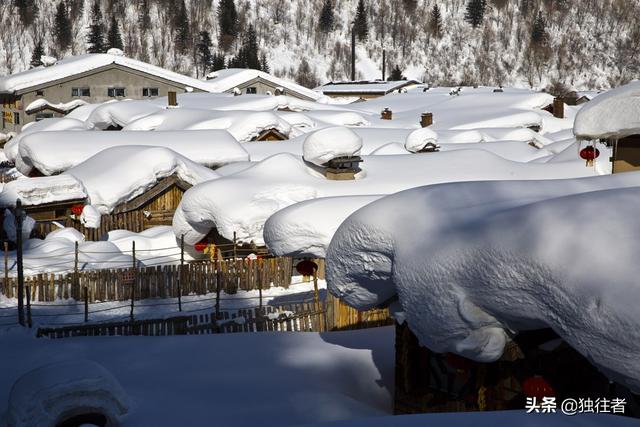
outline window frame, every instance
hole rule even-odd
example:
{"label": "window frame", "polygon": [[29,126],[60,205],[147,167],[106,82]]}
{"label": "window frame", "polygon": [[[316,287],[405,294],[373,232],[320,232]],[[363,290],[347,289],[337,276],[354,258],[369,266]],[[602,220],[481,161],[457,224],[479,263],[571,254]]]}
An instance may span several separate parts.
{"label": "window frame", "polygon": [[89,87],[72,87],[72,97],[89,97],[91,96],[91,92]]}
{"label": "window frame", "polygon": [[142,90],[142,96],[151,98],[160,96],[159,95],[159,88],[157,87],[144,87]]}
{"label": "window frame", "polygon": [[126,88],[124,87],[109,87],[107,90],[107,96],[112,98],[125,97],[126,95]]}
{"label": "window frame", "polygon": [[257,87],[253,86],[246,88],[246,94],[257,94]]}

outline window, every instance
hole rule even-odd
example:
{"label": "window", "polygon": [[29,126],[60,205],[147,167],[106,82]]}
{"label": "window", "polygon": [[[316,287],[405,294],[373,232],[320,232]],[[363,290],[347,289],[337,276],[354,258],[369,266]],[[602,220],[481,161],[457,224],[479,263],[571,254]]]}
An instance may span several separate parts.
{"label": "window", "polygon": [[44,119],[53,118],[53,113],[43,112],[39,113],[38,112],[35,116],[35,122],[40,121]]}
{"label": "window", "polygon": [[37,96],[44,96],[44,90],[37,90],[36,93]]}
{"label": "window", "polygon": [[81,97],[79,96],[85,97],[89,97],[90,95],[90,89],[86,87],[84,88],[72,88],[72,97]]}
{"label": "window", "polygon": [[108,88],[108,96],[111,97],[124,97],[125,95],[125,88],[121,87],[117,87],[113,88]]}
{"label": "window", "polygon": [[249,87],[246,89],[246,93],[249,94],[257,94],[257,88],[255,87]]}
{"label": "window", "polygon": [[157,97],[159,94],[159,89],[157,88],[143,88],[143,97]]}
{"label": "window", "polygon": [[20,123],[20,114],[18,112],[14,112],[14,124],[19,125]]}

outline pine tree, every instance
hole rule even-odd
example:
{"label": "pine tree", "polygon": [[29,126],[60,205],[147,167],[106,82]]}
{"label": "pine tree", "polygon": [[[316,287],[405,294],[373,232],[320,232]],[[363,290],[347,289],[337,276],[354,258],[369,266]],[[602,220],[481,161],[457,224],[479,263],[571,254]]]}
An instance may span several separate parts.
{"label": "pine tree", "polygon": [[219,32],[219,44],[225,52],[227,51],[237,36],[238,32],[238,18],[235,6],[234,0],[221,0],[217,12],[217,16],[220,29]]}
{"label": "pine tree", "polygon": [[212,62],[211,69],[214,71],[220,70],[225,68],[226,67],[224,54],[214,54],[212,58]]}
{"label": "pine tree", "polygon": [[546,27],[546,23],[541,11],[539,11],[538,15],[533,24],[531,38],[532,44],[537,45],[542,45],[546,44],[547,38]]}
{"label": "pine tree", "polygon": [[106,48],[109,49],[113,48],[123,50],[124,48],[122,38],[120,32],[118,23],[114,14],[112,15],[107,37],[107,44]]}
{"label": "pine tree", "polygon": [[38,12],[38,8],[37,3],[33,0],[13,0],[13,5],[18,9],[18,13],[23,24],[23,25],[28,26],[32,24]]}
{"label": "pine tree", "polygon": [[265,54],[264,51],[261,55],[260,64],[261,62],[261,71],[265,72],[266,73],[270,73],[270,68]]}
{"label": "pine tree", "polygon": [[208,31],[201,31],[199,34],[200,38],[199,42],[196,47],[197,49],[198,63],[202,70],[204,76],[212,67],[213,63],[213,56],[211,52],[212,41],[210,35]]}
{"label": "pine tree", "polygon": [[72,26],[66,5],[64,1],[60,1],[56,10],[54,28],[54,35],[56,39],[59,52],[62,53],[68,49],[72,42]]}
{"label": "pine tree", "polygon": [[295,76],[295,81],[299,84],[305,87],[309,88],[313,88],[319,86],[319,81],[307,60],[303,58],[299,66]]}
{"label": "pine tree", "polygon": [[476,28],[482,24],[486,7],[486,0],[469,0],[466,9],[465,20],[473,26],[473,28]]}
{"label": "pine tree", "polygon": [[406,79],[403,75],[402,71],[398,65],[396,65],[391,72],[388,78],[388,81],[395,81],[404,80]]}
{"label": "pine tree", "polygon": [[319,27],[321,31],[327,33],[333,30],[334,22],[334,18],[333,5],[331,0],[325,0],[321,11],[319,23]]}
{"label": "pine tree", "polygon": [[41,57],[45,54],[43,46],[42,40],[38,40],[36,44],[35,44],[30,63],[30,67],[32,68],[40,66],[44,65],[43,64]]}
{"label": "pine tree", "polygon": [[190,25],[185,2],[186,1],[182,0],[181,2],[174,20],[174,25],[176,29],[175,42],[176,50],[180,53],[184,54],[187,50],[189,46],[191,37]]}
{"label": "pine tree", "polygon": [[439,5],[435,3],[431,11],[430,22],[429,24],[431,33],[434,37],[439,38],[442,34],[442,18],[440,10]]}
{"label": "pine tree", "polygon": [[261,70],[262,66],[260,59],[260,55],[256,33],[252,25],[250,25],[244,37],[242,46],[235,57],[230,61],[230,67],[235,68],[247,68]]}
{"label": "pine tree", "polygon": [[105,51],[104,28],[102,22],[102,13],[100,7],[99,0],[95,0],[92,7],[91,14],[91,23],[89,26],[89,35],[87,41],[89,45],[88,50],[89,53],[104,53]]}
{"label": "pine tree", "polygon": [[356,15],[354,23],[354,30],[359,40],[362,41],[366,39],[368,35],[368,25],[364,0],[359,0],[357,8]]}

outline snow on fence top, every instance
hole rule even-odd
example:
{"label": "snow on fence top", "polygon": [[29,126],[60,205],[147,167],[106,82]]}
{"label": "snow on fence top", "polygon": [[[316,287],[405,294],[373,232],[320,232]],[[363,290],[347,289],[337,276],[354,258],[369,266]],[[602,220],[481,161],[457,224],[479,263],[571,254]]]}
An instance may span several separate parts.
{"label": "snow on fence top", "polygon": [[22,72],[0,78],[0,93],[12,93],[19,92],[32,87],[48,83],[71,76],[95,70],[109,65],[114,64],[149,74],[190,87],[194,87],[205,91],[209,91],[209,85],[204,82],[146,63],[120,55],[106,54],[83,54],[58,61],[53,65],[47,67],[41,66]]}
{"label": "snow on fence top", "polygon": [[80,164],[69,169],[60,176],[74,177],[84,185],[91,204],[103,214],[108,214],[116,207],[142,194],[156,184],[158,180],[174,175],[189,184],[193,185],[220,177],[217,173],[177,153],[169,148],[131,145],[127,146],[114,147],[103,150]]}
{"label": "snow on fence top", "polygon": [[[17,169],[27,176],[34,168],[46,175],[59,173],[81,163],[106,148],[130,145],[143,146],[156,146],[169,148],[195,162],[210,167],[216,167],[232,162],[249,160],[248,154],[236,140],[225,130],[188,130],[186,131],[126,132],[88,131],[84,132],[72,131],[37,132],[25,136],[20,143],[16,163]],[[121,160],[113,159],[114,163]]]}
{"label": "snow on fence top", "polygon": [[282,79],[261,71],[253,69],[239,69],[231,68],[222,70],[215,71],[207,75],[207,81],[203,83],[206,84],[209,92],[226,92],[253,80],[258,79],[263,79],[273,84],[277,87],[281,87],[296,92],[309,98],[315,101],[322,101],[325,97],[321,94],[292,82]]}
{"label": "snow on fence top", "polygon": [[592,139],[621,138],[640,133],[640,81],[634,81],[626,85],[611,90],[598,96],[583,106],[576,116],[574,126],[574,134],[579,139]]}
{"label": "snow on fence top", "polygon": [[[640,233],[636,213],[640,208],[640,174],[621,174],[587,179],[529,182],[515,181],[454,183],[416,188],[380,199],[355,212],[339,227],[327,251],[327,276],[329,291],[360,311],[387,303],[397,295],[407,322],[422,344],[437,352],[453,352],[481,362],[495,361],[501,356],[512,332],[550,327],[611,378],[636,390],[640,388],[640,310],[637,303],[640,293],[637,281],[640,271],[637,257],[640,247],[639,241],[628,237]],[[602,215],[602,206],[607,206],[607,215]],[[615,251],[602,250],[614,247]]]}

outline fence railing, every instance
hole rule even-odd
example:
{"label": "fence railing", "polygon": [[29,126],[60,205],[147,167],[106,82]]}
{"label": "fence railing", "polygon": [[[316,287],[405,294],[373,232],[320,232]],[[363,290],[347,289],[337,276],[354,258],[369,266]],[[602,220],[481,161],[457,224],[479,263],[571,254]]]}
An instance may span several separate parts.
{"label": "fence railing", "polygon": [[360,313],[329,294],[324,301],[318,302],[307,302],[258,307],[220,312],[218,320],[213,312],[187,316],[183,315],[169,318],[73,325],[57,327],[43,327],[38,329],[37,337],[58,338],[88,336],[137,335],[150,336],[192,335],[222,333],[278,331],[282,332],[321,332],[362,328],[389,325],[393,323],[387,309],[376,309]]}
{"label": "fence railing", "polygon": [[[291,283],[293,264],[293,258],[269,258],[263,259],[224,260],[219,262],[219,270],[216,262],[196,262],[183,265],[169,265],[132,269],[109,269],[82,271],[77,273],[49,274],[44,273],[25,278],[25,286],[29,293],[32,302],[49,302],[61,299],[85,300],[85,294],[89,303],[127,300],[131,298],[131,285],[135,286],[134,293],[136,300],[151,298],[175,298],[181,295],[203,295],[218,291],[218,280],[220,280],[220,290],[231,295],[240,290],[246,291],[264,289],[274,286],[287,288]],[[17,297],[17,279],[6,276],[2,283],[2,294],[10,298]]]}

